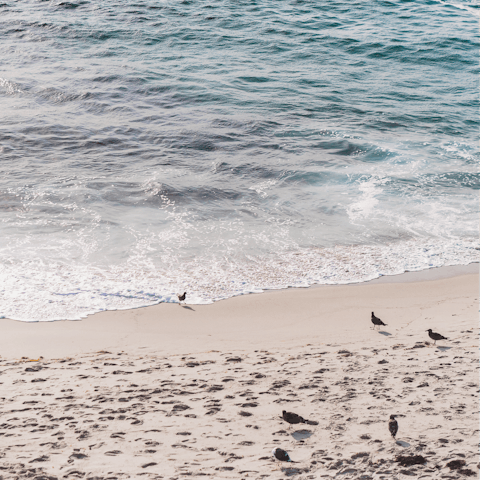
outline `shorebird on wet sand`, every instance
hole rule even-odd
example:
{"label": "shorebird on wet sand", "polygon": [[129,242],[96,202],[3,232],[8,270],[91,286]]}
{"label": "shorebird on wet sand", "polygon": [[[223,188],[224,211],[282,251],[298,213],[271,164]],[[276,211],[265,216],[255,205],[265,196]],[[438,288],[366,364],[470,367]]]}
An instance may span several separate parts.
{"label": "shorebird on wet sand", "polygon": [[282,417],[286,422],[290,424],[290,425],[295,424],[303,423],[311,425],[317,425],[318,423],[313,421],[307,420],[297,414],[283,410],[282,413]]}
{"label": "shorebird on wet sand", "polygon": [[377,326],[387,326],[387,325],[383,323],[383,321],[379,318],[375,316],[374,312],[372,312],[371,315],[371,320],[374,326],[373,328],[375,328]]}
{"label": "shorebird on wet sand", "polygon": [[398,424],[395,418],[395,415],[390,415],[390,418],[388,426],[391,434],[394,439],[398,431]]}
{"label": "shorebird on wet sand", "polygon": [[186,293],[185,291],[182,295],[178,294],[177,296],[179,301],[179,305],[183,302],[185,301],[186,297]]}
{"label": "shorebird on wet sand", "polygon": [[289,454],[284,450],[280,448],[276,448],[272,450],[272,454],[277,460],[295,463],[294,461],[290,459]]}
{"label": "shorebird on wet sand", "polygon": [[434,340],[434,345],[435,345],[437,340],[447,340],[449,339],[445,337],[438,333],[432,331],[432,329],[428,329],[427,331],[431,339]]}

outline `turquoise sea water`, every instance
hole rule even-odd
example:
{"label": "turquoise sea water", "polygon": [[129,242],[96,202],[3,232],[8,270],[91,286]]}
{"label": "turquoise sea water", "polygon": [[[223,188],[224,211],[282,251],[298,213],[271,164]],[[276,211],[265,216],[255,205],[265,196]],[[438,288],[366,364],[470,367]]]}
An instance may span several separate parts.
{"label": "turquoise sea water", "polygon": [[464,264],[479,260],[478,221],[478,127],[478,27],[480,8],[472,0],[339,2],[297,1],[53,1],[23,0],[0,3],[0,35],[2,42],[0,81],[0,316],[28,321],[75,319],[103,309],[129,308],[177,299],[174,293],[188,291],[187,301],[202,303],[269,288],[363,281],[380,276],[444,265]]}

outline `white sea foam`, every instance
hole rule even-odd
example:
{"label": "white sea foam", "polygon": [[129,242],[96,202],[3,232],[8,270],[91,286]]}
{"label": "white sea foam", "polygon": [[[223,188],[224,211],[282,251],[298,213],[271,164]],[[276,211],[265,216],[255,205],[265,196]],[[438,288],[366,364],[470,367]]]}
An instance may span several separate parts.
{"label": "white sea foam", "polygon": [[374,175],[369,177],[359,179],[359,184],[358,188],[361,193],[360,198],[346,207],[347,214],[354,225],[356,219],[365,218],[371,215],[374,208],[379,202],[377,196],[381,194],[383,191],[382,185],[387,181],[386,178]]}
{"label": "white sea foam", "polygon": [[21,264],[5,263],[0,266],[1,316],[24,321],[47,321],[63,319],[75,320],[99,311],[135,308],[163,302],[170,303],[178,301],[176,295],[186,290],[188,304],[204,304],[238,295],[290,287],[306,287],[316,284],[345,284],[365,281],[385,275],[392,275],[447,265],[467,264],[479,261],[480,244],[477,240],[425,241],[414,240],[381,246],[363,245],[328,248],[309,248],[258,257],[220,259],[202,258],[184,262],[173,269],[158,269],[146,266],[133,268],[130,262],[110,268],[86,266],[73,267],[63,264],[47,264],[30,260]]}

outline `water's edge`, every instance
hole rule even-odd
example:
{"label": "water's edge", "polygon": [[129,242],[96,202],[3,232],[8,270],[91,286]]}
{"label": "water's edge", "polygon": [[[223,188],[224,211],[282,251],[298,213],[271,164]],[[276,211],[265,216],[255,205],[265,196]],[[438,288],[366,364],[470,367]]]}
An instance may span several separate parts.
{"label": "water's edge", "polygon": [[[426,282],[452,278],[467,275],[480,274],[480,262],[474,262],[464,265],[452,265],[428,268],[423,270],[415,271],[407,271],[399,274],[389,275],[384,275],[374,279],[357,282],[338,284],[315,284],[307,286],[298,286],[275,289],[266,289],[260,292],[242,293],[218,300],[216,301],[227,301],[232,298],[240,296],[258,294],[266,294],[286,290],[310,288],[329,288],[350,286],[353,287],[357,286],[374,285],[389,283],[413,283]],[[137,310],[163,304],[167,305],[172,302],[157,302],[152,304],[135,307],[130,307],[123,309],[110,309],[88,314],[79,319],[60,319],[45,321],[28,321],[5,317],[0,317],[2,319],[15,321],[25,323],[61,322],[80,321],[91,317],[103,312],[110,311],[110,312],[119,311]],[[209,304],[204,304],[205,308]],[[210,302],[212,304],[217,302]]]}
{"label": "water's edge", "polygon": [[414,283],[419,282],[432,281],[466,275],[476,274],[480,273],[480,262],[474,262],[466,265],[455,265],[429,268],[424,270],[412,272],[408,271],[401,274],[384,276],[362,283],[372,284],[395,283]]}

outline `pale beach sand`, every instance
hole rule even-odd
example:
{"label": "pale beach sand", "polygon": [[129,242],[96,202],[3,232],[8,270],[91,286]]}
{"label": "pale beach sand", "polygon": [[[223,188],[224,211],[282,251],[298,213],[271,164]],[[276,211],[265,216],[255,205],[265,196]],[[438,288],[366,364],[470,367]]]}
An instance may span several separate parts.
{"label": "pale beach sand", "polygon": [[[67,479],[190,478],[337,479],[478,478],[479,422],[479,380],[478,265],[458,269],[407,275],[356,285],[293,289],[239,297],[203,306],[187,305],[160,305],[134,310],[101,313],[77,322],[26,323],[1,319],[0,382],[0,479]],[[288,426],[281,418],[282,410],[293,411],[319,424]],[[276,465],[270,453],[276,447],[284,448],[297,463]],[[404,467],[397,456],[422,456],[426,463]],[[398,414],[397,443],[388,432],[389,414]],[[377,331],[373,330],[370,318],[372,310],[388,325]],[[426,331],[429,327],[449,338],[433,344]]]}

